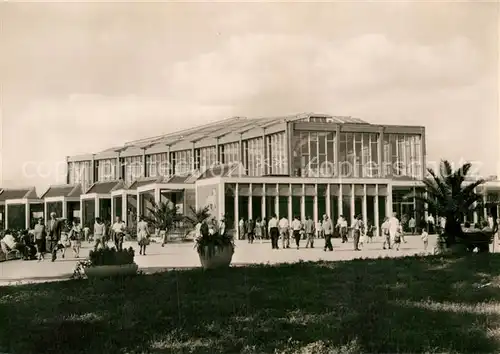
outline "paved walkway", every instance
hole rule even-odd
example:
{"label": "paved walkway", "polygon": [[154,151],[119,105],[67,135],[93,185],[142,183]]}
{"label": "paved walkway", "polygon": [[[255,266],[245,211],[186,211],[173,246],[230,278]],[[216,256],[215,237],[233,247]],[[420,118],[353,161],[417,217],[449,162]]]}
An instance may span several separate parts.
{"label": "paved walkway", "polygon": [[[275,250],[271,249],[270,241],[258,242],[249,245],[246,241],[236,241],[236,248],[232,264],[236,266],[248,264],[271,263],[269,264],[298,262],[299,260],[308,261],[328,260],[326,261],[345,260],[360,258],[395,257],[415,254],[424,252],[422,242],[419,236],[406,236],[407,243],[402,243],[400,251],[382,249],[382,238],[374,238],[374,242],[364,246],[362,251],[358,252],[353,251],[352,243],[342,244],[338,238],[333,240],[334,252],[323,252],[324,240],[316,240],[314,249],[295,248]],[[54,263],[47,259],[43,262],[15,260],[0,263],[0,285],[28,283],[69,279],[72,274],[78,260],[73,257],[72,251],[67,249],[65,260],[59,257]],[[125,248],[131,246],[136,250],[135,260],[141,270],[146,273],[150,273],[175,268],[185,268],[200,267],[200,262],[197,254],[193,247],[193,243],[178,243],[168,244],[163,247],[158,244],[152,244],[148,247],[146,256],[139,256],[137,243],[124,243]],[[91,244],[85,243],[80,255],[86,257],[91,248]],[[436,240],[436,236],[430,236],[428,253],[432,252]],[[303,248],[306,241],[301,241]]]}

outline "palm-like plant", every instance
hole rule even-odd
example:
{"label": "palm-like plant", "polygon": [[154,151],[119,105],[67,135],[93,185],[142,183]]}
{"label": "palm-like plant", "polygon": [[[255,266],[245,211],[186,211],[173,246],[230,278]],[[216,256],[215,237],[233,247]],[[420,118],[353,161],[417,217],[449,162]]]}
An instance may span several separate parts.
{"label": "palm-like plant", "polygon": [[415,194],[410,194],[405,198],[415,198],[425,203],[439,215],[446,218],[446,223],[443,236],[446,240],[448,245],[454,244],[456,237],[462,235],[461,222],[466,214],[471,211],[482,207],[482,196],[474,190],[487,181],[481,178],[466,184],[467,175],[472,167],[471,163],[466,163],[456,170],[453,169],[449,161],[443,160],[440,164],[440,169],[439,174],[429,167],[427,170],[430,176],[423,179],[425,187],[425,195]]}
{"label": "palm-like plant", "polygon": [[184,219],[187,223],[193,227],[207,219],[211,216],[210,211],[210,207],[208,206],[196,209],[195,207],[191,206],[189,206],[190,211],[190,215],[186,215],[185,214]]}
{"label": "palm-like plant", "polygon": [[166,203],[162,202],[157,203],[153,200],[151,200],[152,207],[146,207],[151,216],[145,217],[145,218],[151,225],[160,230],[171,230],[174,222],[179,221],[180,217],[178,211],[178,207],[170,203]]}

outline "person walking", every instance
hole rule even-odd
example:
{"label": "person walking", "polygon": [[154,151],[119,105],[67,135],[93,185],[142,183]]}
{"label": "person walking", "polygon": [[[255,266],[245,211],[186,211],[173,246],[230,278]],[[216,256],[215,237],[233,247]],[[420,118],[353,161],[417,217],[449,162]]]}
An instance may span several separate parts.
{"label": "person walking", "polygon": [[[139,254],[142,255],[146,255],[146,248],[150,241],[149,227],[147,222],[143,216],[141,216],[140,219],[139,223],[137,225],[137,239],[140,250]],[[206,221],[205,224],[206,226]]]}
{"label": "person walking", "polygon": [[360,251],[359,245],[360,241],[361,233],[363,232],[364,226],[363,224],[361,215],[358,215],[355,219],[353,225],[352,224],[353,234],[353,238],[354,250],[356,251]]}
{"label": "person walking", "polygon": [[96,250],[100,246],[104,247],[106,228],[104,223],[101,218],[97,217],[95,220],[94,229],[93,236],[94,234],[94,250]]}
{"label": "person walking", "polygon": [[332,239],[333,233],[333,227],[332,223],[330,219],[327,215],[323,215],[322,229],[324,234],[325,243],[324,247],[324,251],[333,251]]}
{"label": "person walking", "polygon": [[293,219],[292,224],[291,226],[297,249],[299,249],[300,244],[301,236],[302,223],[300,221],[298,216],[295,216],[294,221]]}
{"label": "person walking", "polygon": [[304,224],[304,229],[307,239],[306,248],[310,247],[314,248],[315,227],[316,226],[314,222],[310,216],[307,216],[306,220]]}
{"label": "person walking", "polygon": [[399,239],[399,245],[401,241],[401,234],[399,231],[401,226],[399,220],[396,215],[398,214],[394,213],[391,216],[388,221],[388,225],[390,241],[394,243],[397,234]]}
{"label": "person walking", "polygon": [[113,235],[113,240],[115,244],[117,250],[119,251],[123,250],[123,245],[126,227],[125,223],[121,221],[120,217],[118,215],[115,219],[115,222],[112,227]]}
{"label": "person walking", "polygon": [[254,231],[255,238],[260,240],[260,243],[262,243],[262,239],[263,237],[262,232],[261,219],[259,218],[257,218],[255,222],[255,226]]}
{"label": "person walking", "polygon": [[412,216],[409,221],[409,223],[408,223],[411,234],[414,235],[416,234],[416,221],[414,217]]}
{"label": "person walking", "polygon": [[45,247],[46,239],[46,229],[42,218],[39,218],[36,225],[34,226],[34,230],[33,232],[35,241],[35,245],[37,254],[36,254],[38,261],[44,260]]}
{"label": "person walking", "polygon": [[290,232],[289,223],[287,218],[283,216],[280,220],[279,223],[280,236],[282,237],[282,247],[283,249],[288,248],[290,248]]}
{"label": "person walking", "polygon": [[272,218],[270,219],[268,223],[268,227],[269,233],[271,240],[272,249],[279,249],[278,244],[279,233],[279,229],[278,227],[279,225],[276,214],[273,214]]}
{"label": "person walking", "polygon": [[57,214],[54,212],[50,212],[50,219],[47,226],[47,240],[46,245],[47,251],[51,253],[52,255],[51,261],[54,262],[57,258],[58,245],[61,238],[62,228],[63,226],[61,221],[56,218]]}
{"label": "person walking", "polygon": [[75,258],[79,258],[79,254],[81,246],[82,232],[82,231],[81,227],[76,219],[72,223],[72,227],[70,231],[70,237],[69,237],[71,245],[74,255]]}
{"label": "person walking", "polygon": [[238,236],[240,240],[241,240],[245,239],[246,231],[246,225],[245,221],[243,217],[241,217],[238,226]]}
{"label": "person walking", "polygon": [[247,223],[246,229],[248,237],[248,243],[253,244],[255,237],[255,224],[253,220],[251,219],[249,219]]}
{"label": "person walking", "polygon": [[322,228],[322,222],[321,218],[319,218],[315,226],[316,234],[317,234],[317,238],[324,238],[324,234]]}
{"label": "person walking", "polygon": [[383,247],[383,249],[386,249],[386,245],[388,249],[391,249],[391,242],[389,228],[389,219],[386,217],[383,222],[381,226],[382,237],[384,238]]}
{"label": "person walking", "polygon": [[340,216],[337,221],[337,225],[336,225],[339,230],[340,235],[342,240],[342,243],[347,243],[348,241],[347,237],[348,229],[348,225],[347,221],[343,215],[340,215]]}

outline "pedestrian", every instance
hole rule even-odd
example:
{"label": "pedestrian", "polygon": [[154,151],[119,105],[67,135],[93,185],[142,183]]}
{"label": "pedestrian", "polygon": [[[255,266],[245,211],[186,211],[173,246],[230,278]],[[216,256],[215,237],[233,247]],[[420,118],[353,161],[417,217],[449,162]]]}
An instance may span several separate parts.
{"label": "pedestrian", "polygon": [[415,235],[416,233],[416,221],[414,217],[411,217],[408,224],[409,225],[410,233],[411,231],[412,235]]}
{"label": "pedestrian", "polygon": [[247,230],[248,239],[248,243],[249,243],[253,244],[255,237],[255,224],[253,220],[251,219],[249,219],[247,223],[246,232]]}
{"label": "pedestrian", "polygon": [[425,228],[422,229],[421,238],[423,242],[424,247],[424,251],[426,251],[428,247],[429,235]]}
{"label": "pedestrian", "polygon": [[302,224],[300,221],[298,216],[295,216],[294,221],[293,219],[292,224],[291,226],[297,249],[299,249],[300,244]]}
{"label": "pedestrian", "polygon": [[244,239],[246,234],[246,230],[245,225],[246,227],[245,221],[243,217],[241,217],[238,226],[238,236],[240,240]]}
{"label": "pedestrian", "polygon": [[71,245],[74,255],[75,258],[79,258],[79,254],[81,246],[82,230],[77,220],[72,221],[72,227],[70,231],[70,237],[69,237]]}
{"label": "pedestrian", "polygon": [[344,243],[348,242],[347,236],[348,230],[348,225],[347,221],[343,215],[340,215],[337,221],[337,227],[339,230],[340,235],[342,240],[342,243]]}
{"label": "pedestrian", "polygon": [[333,251],[332,239],[333,233],[333,226],[331,221],[327,215],[323,215],[322,229],[324,234],[325,243],[324,247],[324,251]]}
{"label": "pedestrian", "polygon": [[35,224],[34,229],[33,234],[34,232],[35,245],[37,253],[37,257],[38,261],[44,260],[45,247],[46,239],[46,229],[44,224],[43,223],[43,218],[39,218],[36,225]]}
{"label": "pedestrian", "polygon": [[[146,250],[147,244],[148,246],[150,242],[150,238],[149,227],[147,222],[143,216],[141,216],[139,221],[137,225],[137,239],[140,250],[139,254],[142,255],[146,255]],[[204,221],[201,226],[200,229],[203,227],[204,222],[206,226],[206,222]]]}
{"label": "pedestrian", "polygon": [[282,247],[283,249],[288,248],[290,248],[290,232],[289,223],[287,218],[283,216],[280,220],[279,223],[280,236],[282,237]]}
{"label": "pedestrian", "polygon": [[356,251],[360,251],[359,245],[360,241],[361,234],[363,231],[364,227],[363,223],[361,219],[361,215],[358,215],[355,219],[352,226],[353,232],[353,236],[354,250]]}
{"label": "pedestrian", "polygon": [[401,240],[402,228],[403,227],[399,226],[396,231],[395,233],[393,243],[394,241],[394,246],[396,249],[396,251],[399,251],[401,243]]}
{"label": "pedestrian", "polygon": [[58,245],[61,238],[62,228],[62,222],[57,219],[57,214],[54,212],[50,212],[50,219],[46,227],[47,232],[46,243],[46,250],[52,254],[52,258],[51,261],[54,262],[57,257]]}
{"label": "pedestrian", "polygon": [[97,250],[98,247],[104,247],[106,229],[105,225],[100,217],[95,218],[94,231],[93,233],[94,237],[94,250]]}
{"label": "pedestrian", "polygon": [[320,218],[315,225],[316,234],[317,238],[323,238],[324,236],[322,228],[322,223]]}
{"label": "pedestrian", "polygon": [[391,249],[391,241],[389,229],[389,219],[386,217],[383,222],[381,226],[382,235],[384,239],[383,245],[383,249],[386,249],[386,245],[388,249]]}
{"label": "pedestrian", "polygon": [[87,224],[83,229],[84,236],[84,240],[87,242],[90,242],[91,241],[90,236],[90,228]]}
{"label": "pedestrian", "polygon": [[278,222],[276,214],[273,214],[272,218],[270,219],[268,223],[268,227],[269,233],[271,240],[272,249],[279,249],[278,245],[279,231],[278,226]]}
{"label": "pedestrian", "polygon": [[304,229],[307,239],[306,248],[310,247],[314,248],[315,225],[315,224],[311,217],[309,216],[308,215],[304,224]]}
{"label": "pedestrian", "polygon": [[399,220],[396,215],[398,214],[394,213],[393,213],[391,217],[389,218],[388,223],[388,227],[389,231],[390,241],[394,242],[396,234],[398,234],[399,239],[399,243],[401,243],[401,234],[399,231],[401,227]]}
{"label": "pedestrian", "polygon": [[[115,245],[117,250],[119,251],[123,250],[123,245],[126,228],[126,226],[124,222],[123,223],[118,215],[115,219],[115,222],[112,227],[112,231]],[[162,248],[164,244],[165,243],[162,243]]]}
{"label": "pedestrian", "polygon": [[262,232],[261,219],[259,218],[257,218],[255,222],[255,226],[254,231],[255,238],[260,240],[260,243],[262,243],[262,239],[263,237]]}
{"label": "pedestrian", "polygon": [[367,243],[372,243],[373,241],[374,231],[374,227],[370,220],[367,222],[366,231]]}

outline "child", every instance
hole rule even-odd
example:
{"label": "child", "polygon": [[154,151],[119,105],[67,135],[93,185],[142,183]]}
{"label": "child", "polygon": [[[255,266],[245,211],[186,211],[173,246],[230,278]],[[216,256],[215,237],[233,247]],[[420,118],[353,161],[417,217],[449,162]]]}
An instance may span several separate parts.
{"label": "child", "polygon": [[428,240],[429,236],[428,233],[424,227],[422,230],[421,238],[423,242],[424,246],[424,251],[426,251],[428,247]]}
{"label": "child", "polygon": [[372,243],[373,241],[374,226],[372,225],[370,221],[369,220],[367,227],[366,235],[367,237],[367,243]]}
{"label": "child", "polygon": [[394,237],[394,238],[393,242],[395,247],[398,252],[400,247],[401,242],[401,238],[402,230],[401,226],[400,226],[397,231]]}

